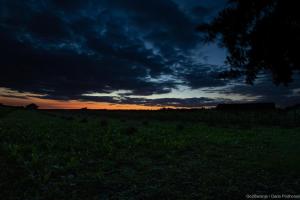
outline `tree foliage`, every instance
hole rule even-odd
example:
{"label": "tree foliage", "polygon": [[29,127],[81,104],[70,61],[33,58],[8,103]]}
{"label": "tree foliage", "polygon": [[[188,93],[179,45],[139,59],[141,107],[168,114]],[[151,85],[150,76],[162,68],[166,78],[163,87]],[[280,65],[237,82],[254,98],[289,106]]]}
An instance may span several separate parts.
{"label": "tree foliage", "polygon": [[256,78],[258,73],[262,71],[267,71],[271,72],[275,84],[287,84],[292,81],[292,75],[300,69],[300,55],[298,50],[300,41],[300,13],[297,1],[277,0],[230,0],[226,8],[221,11],[210,23],[202,24],[198,27],[198,30],[204,32],[206,36],[205,38],[206,42],[219,41],[221,46],[227,48],[228,52],[226,63],[230,66],[230,70],[221,74],[226,77],[231,77],[245,75],[248,83],[252,84]]}

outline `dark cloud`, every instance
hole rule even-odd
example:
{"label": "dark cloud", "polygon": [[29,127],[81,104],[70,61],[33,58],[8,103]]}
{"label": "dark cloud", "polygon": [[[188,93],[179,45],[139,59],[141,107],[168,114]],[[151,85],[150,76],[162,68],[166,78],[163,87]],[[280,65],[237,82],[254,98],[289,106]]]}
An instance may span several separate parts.
{"label": "dark cloud", "polygon": [[12,98],[23,99],[27,99],[27,97],[26,96],[22,96],[12,95],[1,94],[0,97]]}
{"label": "dark cloud", "polygon": [[218,71],[218,66],[207,64],[201,64],[199,65],[192,65],[184,70],[184,71],[181,75],[186,83],[188,85],[193,89],[195,89],[203,87],[214,87],[223,86],[227,84],[227,82],[223,80],[221,80],[218,76],[219,72]]}
{"label": "dark cloud", "polygon": [[300,102],[300,79],[299,75],[294,75],[294,82],[289,85],[289,87],[283,86],[277,86],[273,84],[270,75],[262,73],[256,81],[254,85],[247,85],[240,82],[236,82],[227,88],[217,92],[225,94],[229,96],[233,94],[238,94],[240,95],[256,97],[256,101],[267,102],[276,102],[278,105],[283,106],[292,105]]}
{"label": "dark cloud", "polygon": [[92,1],[80,0],[52,0],[52,5],[56,6],[57,9],[62,9],[64,11],[75,11],[79,9],[86,8],[86,6]]}
{"label": "dark cloud", "polygon": [[213,10],[204,6],[196,6],[192,8],[192,13],[196,16],[200,18],[202,18],[206,17],[210,15],[212,11]]}
{"label": "dark cloud", "polygon": [[[181,107],[198,108],[204,106],[214,106],[220,103],[228,102],[232,102],[233,101],[229,99],[219,98],[207,98],[203,97],[197,98],[161,98],[153,99],[141,98],[137,98],[117,96],[74,96],[73,98],[77,99],[84,102],[84,101],[103,102],[115,104],[135,104],[147,106],[164,106]],[[49,99],[57,99],[56,97],[48,96],[44,96],[40,98]],[[61,98],[58,100],[66,100],[68,99]]]}
{"label": "dark cloud", "polygon": [[[1,60],[0,87],[4,87],[21,92],[29,92],[37,94],[46,94],[43,98],[68,100],[75,99],[102,101],[116,103],[135,103],[147,105],[186,105],[193,106],[203,104],[215,103],[224,99],[213,100],[202,98],[192,98],[182,99],[172,98],[152,100],[141,98],[129,98],[130,95],[146,96],[153,94],[165,94],[182,85],[195,89],[206,87],[215,87],[226,86],[228,82],[217,78],[218,67],[208,63],[203,64],[196,58],[191,56],[192,53],[199,50],[201,35],[195,32],[195,26],[202,20],[206,20],[224,5],[224,0],[218,0],[218,4],[207,0],[198,1],[194,0],[156,0],[148,1],[126,0],[30,0],[26,1],[12,0],[0,0],[0,50]],[[82,94],[97,92],[107,94],[118,90],[126,90],[130,91],[120,99],[109,97],[93,97],[82,96]],[[254,95],[260,93],[260,88],[250,91],[236,85],[233,91],[242,94],[247,92]],[[172,77],[167,80],[166,76]]]}
{"label": "dark cloud", "polygon": [[198,108],[204,106],[214,106],[220,103],[220,102],[224,103],[225,102],[230,102],[232,101],[228,99],[218,98],[213,99],[211,98],[199,97],[201,98],[168,98],[148,99],[133,99],[131,98],[119,101],[122,103],[124,102],[127,103],[131,103],[140,104],[148,106],[166,106],[183,107]]}
{"label": "dark cloud", "polygon": [[45,11],[40,11],[42,12],[35,13],[32,15],[30,21],[26,24],[25,28],[27,28],[27,31],[32,33],[33,35],[41,38],[42,39],[65,39],[69,37],[70,37],[69,31],[66,26],[67,25],[62,18],[49,11],[43,12]]}
{"label": "dark cloud", "polygon": [[[151,82],[151,78],[173,73],[172,65],[179,53],[174,54],[173,48],[183,48],[191,47],[197,43],[197,37],[190,19],[179,8],[177,4],[169,0],[163,1],[152,1],[142,2],[129,0],[101,1],[55,1],[28,1],[24,2],[3,0],[2,5],[3,13],[0,20],[1,38],[0,52],[3,58],[1,62],[2,69],[1,78],[1,86],[19,90],[65,97],[90,92],[103,92],[121,89],[132,90],[135,94],[148,95],[155,93],[166,93],[177,84],[170,82]],[[75,15],[69,10],[81,11]],[[92,5],[94,9],[90,10]]]}

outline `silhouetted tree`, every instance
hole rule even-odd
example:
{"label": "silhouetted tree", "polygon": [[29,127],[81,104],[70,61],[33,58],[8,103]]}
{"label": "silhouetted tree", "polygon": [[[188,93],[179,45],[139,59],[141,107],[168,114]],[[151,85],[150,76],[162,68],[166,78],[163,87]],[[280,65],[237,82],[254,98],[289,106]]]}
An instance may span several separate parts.
{"label": "silhouetted tree", "polygon": [[38,109],[38,106],[36,104],[32,103],[28,105],[24,108],[28,109],[32,109],[34,110]]}
{"label": "silhouetted tree", "polygon": [[271,72],[275,84],[288,84],[292,79],[293,72],[300,70],[300,57],[299,53],[300,33],[300,13],[298,1],[276,0],[229,0],[227,7],[220,12],[217,17],[214,18],[211,23],[203,24],[198,27],[198,30],[206,33],[206,42],[219,41],[221,46],[227,48],[228,52],[226,63],[230,65],[231,69],[226,72],[222,73],[222,77],[232,77],[246,75],[246,82],[252,84],[258,73],[263,70]]}

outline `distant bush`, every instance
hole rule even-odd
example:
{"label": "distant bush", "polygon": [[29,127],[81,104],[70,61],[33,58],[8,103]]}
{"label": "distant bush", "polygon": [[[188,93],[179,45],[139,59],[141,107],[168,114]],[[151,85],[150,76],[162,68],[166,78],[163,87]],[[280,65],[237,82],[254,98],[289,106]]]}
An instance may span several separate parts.
{"label": "distant bush", "polygon": [[31,109],[34,110],[38,109],[38,105],[37,105],[33,103],[30,104],[24,107],[27,109]]}

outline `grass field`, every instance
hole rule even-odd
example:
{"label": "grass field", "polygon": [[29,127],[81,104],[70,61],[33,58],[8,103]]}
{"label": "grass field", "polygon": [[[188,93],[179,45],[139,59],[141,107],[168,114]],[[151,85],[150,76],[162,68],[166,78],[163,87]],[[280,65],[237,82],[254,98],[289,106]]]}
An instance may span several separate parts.
{"label": "grass field", "polygon": [[0,199],[38,200],[43,199],[63,200],[72,199],[198,199],[244,199],[246,194],[300,194],[300,126],[298,126],[299,113],[278,111],[257,113],[258,112],[237,112],[229,113],[211,110],[185,111],[48,111],[0,108],[0,138],[1,142],[0,161]]}

